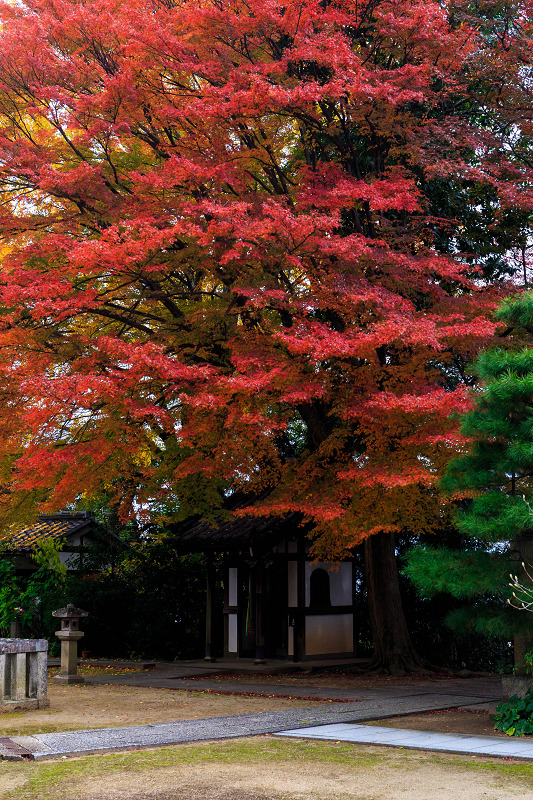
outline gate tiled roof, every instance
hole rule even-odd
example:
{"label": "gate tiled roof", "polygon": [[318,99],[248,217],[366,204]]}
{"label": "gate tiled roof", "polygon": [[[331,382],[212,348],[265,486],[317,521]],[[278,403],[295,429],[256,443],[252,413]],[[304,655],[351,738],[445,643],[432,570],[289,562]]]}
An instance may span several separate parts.
{"label": "gate tiled roof", "polygon": [[299,512],[290,512],[283,514],[255,515],[237,514],[240,509],[252,505],[250,497],[233,495],[226,503],[218,521],[207,521],[200,517],[189,519],[172,527],[172,539],[176,549],[187,552],[210,550],[219,552],[237,549],[256,544],[274,545],[286,537],[294,538],[306,532],[308,528],[301,525],[303,515]]}
{"label": "gate tiled roof", "polygon": [[18,529],[10,529],[0,535],[0,544],[11,551],[22,552],[30,552],[43,538],[55,539],[70,538],[73,534],[82,535],[100,526],[89,512],[66,513],[41,515],[35,523],[29,526]]}

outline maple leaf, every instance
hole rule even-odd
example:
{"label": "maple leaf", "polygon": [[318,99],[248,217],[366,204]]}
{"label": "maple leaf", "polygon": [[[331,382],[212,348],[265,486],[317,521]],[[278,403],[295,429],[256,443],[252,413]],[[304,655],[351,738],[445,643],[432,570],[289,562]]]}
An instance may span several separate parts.
{"label": "maple leaf", "polygon": [[[506,287],[489,279],[504,274],[503,254],[524,244],[531,202],[529,61],[531,26],[518,11],[503,40],[473,9],[411,0],[326,4],[296,0],[277,6],[260,0],[223,7],[213,2],[171,4],[108,0],[32,0],[0,7],[0,220],[5,244],[0,289],[0,364],[5,396],[0,417],[6,497],[14,504],[27,492],[50,507],[115,485],[122,514],[160,512],[164,496],[170,521],[238,489],[272,491],[263,513],[296,507],[316,523],[317,547],[336,554],[373,533],[434,525],[441,512],[429,484],[441,470],[456,431],[451,412],[464,407],[465,364],[495,336],[491,313]],[[409,514],[397,507],[408,496]]]}

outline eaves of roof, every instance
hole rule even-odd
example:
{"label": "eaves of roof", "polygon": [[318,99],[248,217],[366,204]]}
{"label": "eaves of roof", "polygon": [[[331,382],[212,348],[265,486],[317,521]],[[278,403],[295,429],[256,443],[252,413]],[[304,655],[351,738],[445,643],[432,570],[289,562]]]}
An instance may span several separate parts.
{"label": "eaves of roof", "polygon": [[198,518],[186,521],[173,527],[170,539],[177,550],[183,552],[200,552],[207,551],[220,552],[238,550],[251,546],[272,547],[283,539],[289,537],[295,538],[307,534],[307,526],[302,525],[302,514],[298,512],[290,512],[284,515],[257,516],[253,515],[226,517],[222,517],[219,522],[208,522]]}
{"label": "eaves of roof", "polygon": [[0,546],[9,552],[30,552],[43,539],[68,539],[75,535],[79,536],[99,529],[103,530],[92,516],[84,513],[76,513],[72,514],[61,514],[41,515],[33,525],[17,530],[10,530],[0,535]]}

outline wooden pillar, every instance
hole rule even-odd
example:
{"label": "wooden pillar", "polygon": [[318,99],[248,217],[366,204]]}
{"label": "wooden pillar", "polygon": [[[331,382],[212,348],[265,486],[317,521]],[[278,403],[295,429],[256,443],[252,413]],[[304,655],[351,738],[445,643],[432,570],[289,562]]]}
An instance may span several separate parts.
{"label": "wooden pillar", "polygon": [[302,661],[305,655],[305,560],[306,556],[305,549],[305,540],[299,536],[297,544],[297,608],[295,621],[294,640],[294,662]]}
{"label": "wooden pillar", "polygon": [[359,621],[356,612],[356,593],[355,570],[354,560],[351,560],[351,595],[352,617],[353,645],[353,656],[357,657],[358,653],[359,637]]}
{"label": "wooden pillar", "polygon": [[264,663],[265,659],[264,606],[264,567],[262,561],[258,560],[255,567],[255,664]]}
{"label": "wooden pillar", "polygon": [[214,602],[216,574],[214,565],[209,558],[207,565],[206,598],[206,627],[205,650],[205,661],[215,661],[213,650],[214,646]]}

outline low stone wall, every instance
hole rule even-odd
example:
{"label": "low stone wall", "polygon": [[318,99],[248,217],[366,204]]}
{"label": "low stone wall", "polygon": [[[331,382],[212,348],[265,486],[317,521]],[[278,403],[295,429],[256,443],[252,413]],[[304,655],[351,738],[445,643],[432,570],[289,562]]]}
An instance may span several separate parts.
{"label": "low stone wall", "polygon": [[533,688],[533,676],[511,675],[502,676],[502,695],[505,701],[514,695],[517,695],[524,698],[529,688]]}
{"label": "low stone wall", "polygon": [[21,709],[41,708],[50,706],[47,696],[47,669],[48,641],[44,639],[20,639],[0,638],[0,708]]}

